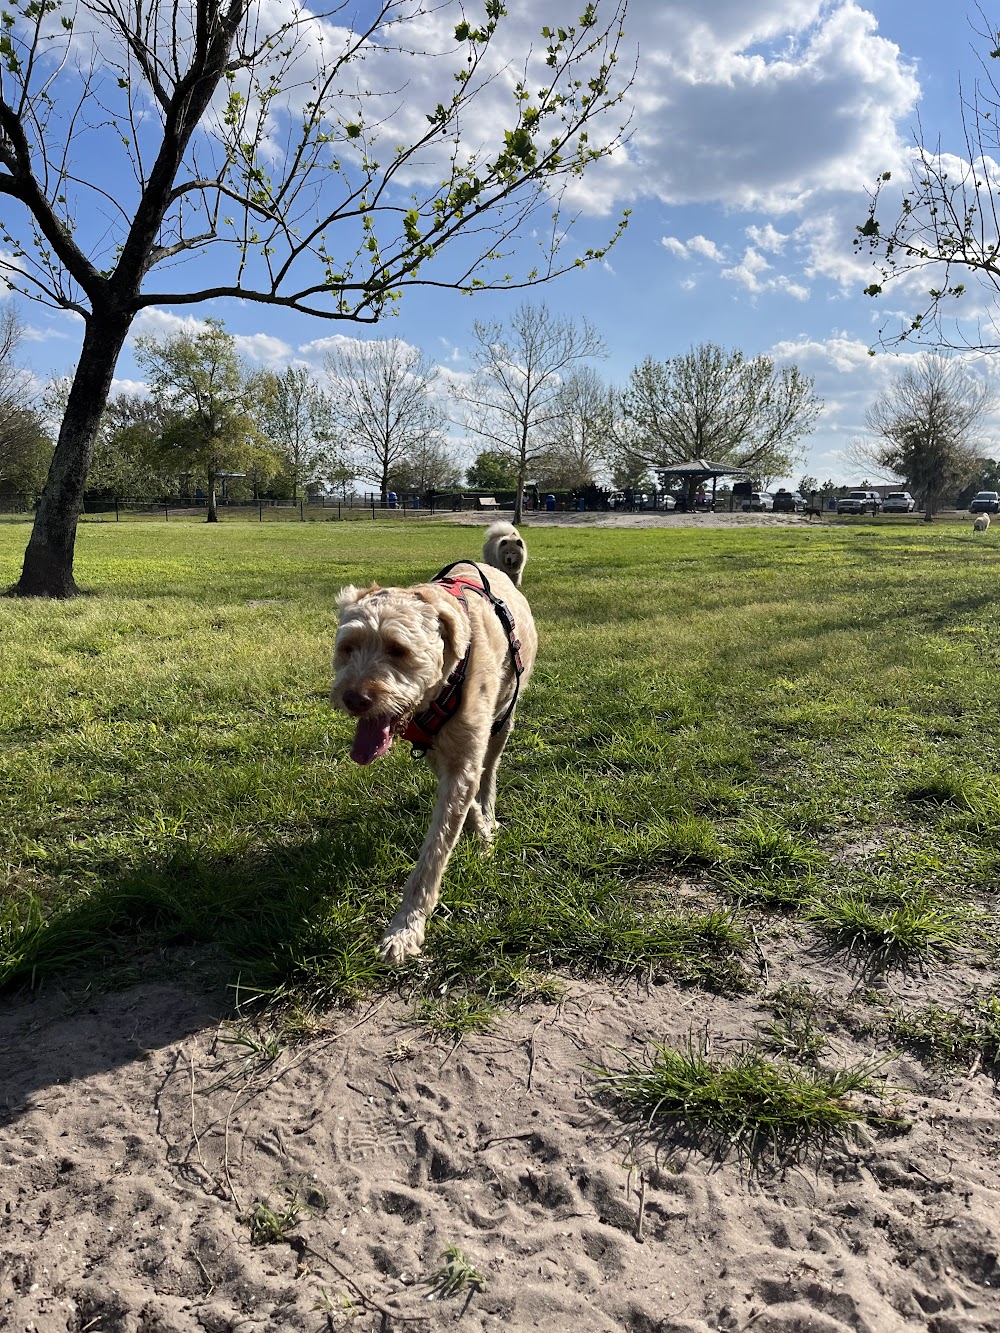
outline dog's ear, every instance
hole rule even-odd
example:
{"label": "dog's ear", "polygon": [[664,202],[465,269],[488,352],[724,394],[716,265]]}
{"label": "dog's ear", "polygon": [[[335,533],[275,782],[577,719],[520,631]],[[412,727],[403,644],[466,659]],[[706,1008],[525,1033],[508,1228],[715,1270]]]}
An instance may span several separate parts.
{"label": "dog's ear", "polygon": [[416,595],[433,608],[438,614],[438,626],[444,645],[444,666],[447,675],[467,652],[471,638],[471,631],[468,620],[454,597],[431,584],[414,589]]}
{"label": "dog's ear", "polygon": [[379,585],[374,584],[366,589],[359,589],[353,585],[349,585],[341,590],[336,599],[336,606],[338,611],[342,611],[365,597],[382,590]]}

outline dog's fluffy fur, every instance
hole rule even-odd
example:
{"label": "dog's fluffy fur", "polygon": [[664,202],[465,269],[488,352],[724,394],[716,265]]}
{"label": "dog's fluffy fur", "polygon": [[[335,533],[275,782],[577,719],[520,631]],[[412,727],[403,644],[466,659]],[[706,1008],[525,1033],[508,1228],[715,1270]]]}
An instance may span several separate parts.
{"label": "dog's fluffy fur", "polygon": [[[335,644],[332,701],[358,721],[351,758],[365,765],[386,752],[411,718],[434,700],[472,642],[461,705],[436,736],[425,757],[439,779],[432,819],[416,864],[404,886],[402,904],[383,936],[380,950],[383,960],[396,965],[422,949],[425,925],[436,904],[444,869],[464,826],[489,845],[495,830],[496,770],[513,723],[513,712],[496,736],[490,730],[514,696],[515,678],[507,637],[491,602],[473,592],[467,593],[468,617],[455,597],[433,582],[406,588],[344,588],[338,597],[339,621]],[[537,652],[537,635],[528,603],[503,571],[491,570],[487,576],[494,593],[505,601],[514,618],[524,667],[520,688],[527,684]],[[463,563],[453,573],[476,577],[476,566]]]}
{"label": "dog's fluffy fur", "polygon": [[991,520],[988,513],[981,513],[976,516],[973,523],[973,532],[983,532],[989,529]]}
{"label": "dog's fluffy fur", "polygon": [[498,521],[487,528],[482,554],[484,562],[504,572],[517,586],[521,585],[524,567],[527,561],[527,550],[526,545],[517,528],[506,521]]}

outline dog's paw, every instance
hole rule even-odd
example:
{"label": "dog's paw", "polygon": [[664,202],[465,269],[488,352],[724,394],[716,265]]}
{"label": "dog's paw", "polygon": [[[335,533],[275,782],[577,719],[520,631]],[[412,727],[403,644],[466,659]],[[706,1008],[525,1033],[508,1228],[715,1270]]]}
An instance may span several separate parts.
{"label": "dog's paw", "polygon": [[400,966],[408,956],[416,956],[420,954],[424,941],[424,918],[417,912],[407,918],[395,919],[385,931],[379,947],[379,956],[381,961],[390,966]]}

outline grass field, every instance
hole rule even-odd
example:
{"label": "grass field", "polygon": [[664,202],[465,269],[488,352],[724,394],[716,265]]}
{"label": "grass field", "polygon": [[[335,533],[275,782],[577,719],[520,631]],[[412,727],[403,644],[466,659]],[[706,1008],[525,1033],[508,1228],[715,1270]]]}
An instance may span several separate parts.
{"label": "grass field", "polygon": [[[777,915],[869,969],[995,956],[1000,784],[995,757],[1000,695],[1000,541],[914,524],[739,529],[535,529],[526,586],[541,632],[540,657],[501,776],[498,812],[504,827],[489,861],[466,841],[456,850],[423,958],[403,968],[402,980],[448,1032],[475,1028],[499,1001],[555,993],[554,973],[661,975],[728,989],[756,981],[755,922]],[[432,775],[401,744],[369,770],[349,763],[350,724],[327,704],[334,593],[346,582],[410,583],[477,549],[479,530],[429,523],[409,526],[369,525],[87,525],[80,530],[76,579],[92,593],[66,604],[0,601],[0,982],[15,987],[70,975],[104,987],[176,968],[177,945],[200,945],[247,998],[302,1019],[328,1005],[400,983],[376,964],[375,944],[421,841],[432,801]],[[0,523],[0,585],[17,577],[27,528]]]}

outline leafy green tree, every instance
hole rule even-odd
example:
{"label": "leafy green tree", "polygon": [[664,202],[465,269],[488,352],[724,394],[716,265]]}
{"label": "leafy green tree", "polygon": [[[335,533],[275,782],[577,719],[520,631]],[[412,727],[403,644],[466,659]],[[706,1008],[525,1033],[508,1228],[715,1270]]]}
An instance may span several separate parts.
{"label": "leafy green tree", "polygon": [[798,485],[799,492],[806,500],[811,495],[819,491],[820,486],[817,478],[808,474],[804,474],[800,479]]}
{"label": "leafy green tree", "polygon": [[333,441],[334,423],[331,404],[328,396],[304,366],[289,366],[280,374],[268,374],[267,408],[265,427],[280,462],[280,468],[290,482],[291,499],[298,499],[301,490],[322,481],[330,473],[338,473],[344,462]]}
{"label": "leafy green tree", "polygon": [[[335,320],[375,323],[411,286],[428,285],[466,291],[537,284],[605,252],[565,253],[568,225],[549,219],[562,188],[622,141],[613,119],[630,77],[618,63],[627,0],[590,0],[575,25],[541,27],[542,78],[497,78],[507,14],[502,0],[484,0],[481,18],[465,12],[460,0],[443,0],[430,24],[423,7],[395,0],[307,8],[248,0],[147,1],[13,0],[4,14],[0,47],[0,192],[4,197],[0,274],[13,288],[82,317],[83,344],[16,594],[72,596],[75,531],[94,446],[119,353],[139,312],[155,305],[186,306],[227,297]],[[433,68],[431,103],[401,107],[396,82],[403,50],[418,73]],[[540,211],[551,241],[526,271],[507,252]],[[440,32],[448,10],[455,19],[443,50]]]}
{"label": "leafy green tree", "polygon": [[576,322],[553,314],[546,305],[533,306],[524,302],[506,323],[474,323],[476,343],[471,356],[476,369],[472,381],[452,386],[453,397],[463,406],[466,428],[490,443],[490,447],[516,461],[517,475],[513,521],[517,524],[522,520],[524,485],[543,457],[564,410],[559,396],[566,378],[592,357],[605,355],[604,343],[587,320]]}
{"label": "leafy green tree", "polygon": [[747,359],[740,350],[728,351],[707,342],[682,355],[660,363],[649,357],[633,370],[622,400],[628,450],[655,469],[678,463],[703,459],[750,471],[755,476],[788,476],[801,453],[799,440],[813,428],[821,407],[811,380],[793,366],[779,368],[765,355]]}
{"label": "leafy green tree", "polygon": [[994,490],[1000,492],[1000,461],[988,458],[977,459],[975,473],[959,493],[956,502],[958,508],[966,508],[974,496],[981,490]]}
{"label": "leafy green tree", "polygon": [[167,422],[161,404],[147,397],[122,393],[110,398],[101,421],[88,480],[87,493],[101,492],[118,497],[151,497],[176,491],[177,475],[171,473],[163,454],[162,441]]}
{"label": "leafy green tree", "polygon": [[422,496],[431,492],[457,489],[462,483],[462,470],[455,460],[453,447],[447,436],[443,435],[431,436],[422,441],[403,459],[395,466],[388,479],[390,488],[400,493],[410,493]]}
{"label": "leafy green tree", "polygon": [[268,378],[247,371],[236,353],[235,341],[218,320],[208,320],[198,332],[180,332],[163,339],[144,337],[136,340],[136,358],[149,377],[151,397],[165,420],[160,443],[164,459],[172,461],[177,473],[188,470],[205,483],[208,499],[207,522],[217,522],[217,485],[222,473],[262,470],[270,460],[272,473],[277,463],[260,423],[267,410]]}
{"label": "leafy green tree", "polygon": [[7,302],[0,310],[0,496],[23,502],[34,498],[41,488],[52,452],[52,443],[37,405],[29,374],[18,361],[18,353],[23,337],[23,326],[13,303]]}
{"label": "leafy green tree", "polygon": [[515,490],[517,483],[518,470],[516,462],[511,455],[497,449],[488,449],[480,452],[467,470],[467,483],[472,489],[488,491],[499,491]]}

